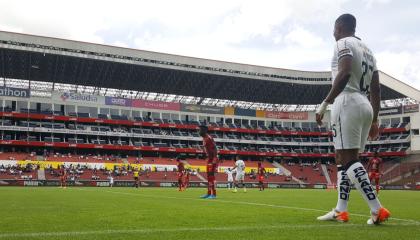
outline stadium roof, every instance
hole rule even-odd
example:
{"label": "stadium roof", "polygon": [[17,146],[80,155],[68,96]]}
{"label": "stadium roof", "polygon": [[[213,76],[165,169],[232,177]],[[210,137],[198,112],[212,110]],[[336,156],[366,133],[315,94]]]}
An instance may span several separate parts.
{"label": "stadium roof", "polygon": [[[67,90],[83,92],[92,94],[115,95],[134,98],[154,98],[154,100],[175,101],[212,105],[233,105],[247,108],[278,109],[282,106],[297,106],[314,105],[320,103],[327,94],[331,86],[330,72],[313,72],[264,67],[203,59],[109,46],[52,38],[5,32],[0,32],[0,77],[5,78],[4,84],[20,85],[40,91]],[[382,85],[382,100],[411,98],[420,101],[418,90],[397,91],[402,83],[386,74],[387,79]]]}

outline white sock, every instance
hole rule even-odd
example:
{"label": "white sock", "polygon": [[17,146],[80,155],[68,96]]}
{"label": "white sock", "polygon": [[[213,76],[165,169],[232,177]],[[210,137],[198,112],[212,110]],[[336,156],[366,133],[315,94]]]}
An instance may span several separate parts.
{"label": "white sock", "polygon": [[339,212],[346,212],[347,210],[351,187],[351,183],[349,177],[348,179],[347,173],[343,170],[341,166],[336,166],[338,167],[337,178],[337,183],[338,199],[337,204],[335,210]]}
{"label": "white sock", "polygon": [[355,186],[360,192],[370,208],[372,213],[377,213],[381,207],[381,205],[379,201],[373,188],[372,187],[368,177],[368,175],[363,165],[359,162],[355,162],[348,168],[347,173],[347,174],[349,178]]}

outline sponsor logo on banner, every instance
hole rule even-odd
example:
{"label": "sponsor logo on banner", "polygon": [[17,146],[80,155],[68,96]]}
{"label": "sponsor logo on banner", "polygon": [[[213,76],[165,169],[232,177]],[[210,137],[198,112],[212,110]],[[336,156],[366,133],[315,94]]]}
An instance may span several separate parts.
{"label": "sponsor logo on banner", "polygon": [[413,104],[411,105],[407,105],[403,107],[404,113],[408,113],[419,112],[419,104]]}
{"label": "sponsor logo on banner", "polygon": [[132,101],[131,99],[121,98],[109,97],[105,97],[105,104],[107,105],[111,105],[122,106],[131,107],[132,105]]}
{"label": "sponsor logo on banner", "polygon": [[40,182],[35,180],[34,181],[30,180],[26,181],[24,181],[24,186],[39,186],[40,184]]}
{"label": "sponsor logo on banner", "polygon": [[188,105],[183,108],[187,111],[196,112],[200,112],[201,110],[200,106],[196,105]]}
{"label": "sponsor logo on banner", "polygon": [[391,115],[402,114],[402,107],[392,107],[390,108],[381,108],[379,111],[379,116]]}
{"label": "sponsor logo on banner", "polygon": [[89,103],[94,103],[103,104],[105,103],[104,98],[103,96],[87,95],[82,94],[78,93],[65,92],[63,93],[53,93],[53,100],[58,100],[64,102],[70,102]]}
{"label": "sponsor logo on banner", "polygon": [[267,111],[265,114],[266,118],[284,119],[299,120],[308,120],[308,112],[283,112]]}
{"label": "sponsor logo on banner", "polygon": [[206,106],[190,104],[181,104],[181,111],[186,112],[193,112],[202,113],[215,114],[219,114],[223,115],[224,113],[224,108],[211,106]]}
{"label": "sponsor logo on banner", "polygon": [[245,109],[239,108],[235,108],[234,113],[236,114],[234,115],[245,116],[256,117],[256,110],[252,109]]}
{"label": "sponsor logo on banner", "polygon": [[111,184],[107,181],[97,181],[96,184],[96,186],[101,187],[109,187],[110,185]]}
{"label": "sponsor logo on banner", "polygon": [[30,96],[30,91],[29,89],[25,89],[15,88],[6,87],[2,86],[4,87],[0,87],[0,96],[15,97],[25,98],[29,98]]}
{"label": "sponsor logo on banner", "polygon": [[132,106],[138,108],[144,108],[153,109],[166,110],[179,111],[180,109],[180,104],[178,103],[165,102],[157,101],[141,100],[135,99],[137,100],[132,100]]}

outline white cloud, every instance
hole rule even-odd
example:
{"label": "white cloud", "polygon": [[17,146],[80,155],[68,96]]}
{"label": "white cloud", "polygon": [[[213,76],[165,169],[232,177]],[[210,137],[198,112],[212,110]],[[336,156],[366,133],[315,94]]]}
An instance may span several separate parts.
{"label": "white cloud", "polygon": [[383,4],[387,4],[391,2],[391,0],[364,0],[366,8],[369,9],[376,5]]}
{"label": "white cloud", "polygon": [[301,27],[296,27],[296,28],[289,32],[285,37],[285,43],[294,44],[296,44],[301,47],[306,48],[315,48],[321,46],[324,42],[322,38],[307,30]]}
{"label": "white cloud", "polygon": [[[373,27],[386,29],[387,22],[405,18],[404,14],[389,18],[383,13],[363,10],[363,6],[370,7],[380,4],[385,8],[390,0],[363,0],[359,1],[331,0],[298,1],[294,0],[228,0],[199,1],[193,0],[121,0],[117,1],[107,0],[77,0],[67,1],[45,0],[41,1],[23,0],[0,0],[0,30],[12,31],[78,40],[83,41],[110,44],[123,47],[134,47],[140,49],[213,59],[277,67],[310,70],[328,70],[333,46],[332,31],[332,24],[338,15],[344,12],[354,12],[357,16],[369,14],[372,18],[381,19],[381,25],[369,26],[369,21],[362,25],[369,29]],[[410,28],[406,37],[394,32],[383,36],[368,36],[379,44],[377,57],[381,70],[419,87],[420,82],[418,69],[420,46],[418,30]],[[418,16],[408,22],[419,22]]]}
{"label": "white cloud", "polygon": [[121,41],[115,41],[112,45],[120,47],[128,48],[129,47],[128,44],[125,43]]}
{"label": "white cloud", "polygon": [[415,87],[420,90],[420,49],[419,51],[411,52],[406,51],[400,52],[385,51],[375,54],[378,62],[378,68],[383,71],[400,80],[410,85]]}
{"label": "white cloud", "polygon": [[0,25],[0,30],[4,31],[13,32],[19,33],[23,33],[23,30],[21,28],[12,26],[4,25]]}

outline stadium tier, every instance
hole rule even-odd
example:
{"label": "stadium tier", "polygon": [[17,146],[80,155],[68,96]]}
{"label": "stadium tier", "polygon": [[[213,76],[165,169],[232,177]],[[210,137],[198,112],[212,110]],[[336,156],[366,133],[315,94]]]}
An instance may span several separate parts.
{"label": "stadium tier", "polygon": [[[262,161],[267,171],[267,182],[273,187],[291,184],[302,186],[308,185],[325,187],[335,182],[334,151],[329,113],[325,117],[325,124],[319,127],[315,122],[315,108],[323,99],[331,85],[330,72],[313,72],[271,68],[187,57],[6,32],[0,32],[0,132],[0,180],[58,180],[58,166],[63,165],[70,169],[69,179],[91,182],[107,181],[110,175],[121,183],[132,181],[135,168],[142,170],[140,176],[146,185],[176,182],[176,158],[181,158],[192,171],[191,182],[200,183],[205,181],[205,164],[202,139],[198,134],[198,125],[207,125],[216,142],[221,163],[216,178],[220,183],[226,182],[225,169],[234,165],[233,159],[240,158],[245,160],[247,168],[246,182],[256,183],[255,173],[257,161]],[[380,112],[380,138],[368,142],[362,157],[370,157],[376,150],[386,162],[387,179],[390,183],[401,181],[406,178],[397,179],[396,172],[418,176],[418,172],[407,166],[400,161],[414,161],[420,150],[420,122],[419,105],[420,95],[418,91],[381,72],[382,106]]]}

